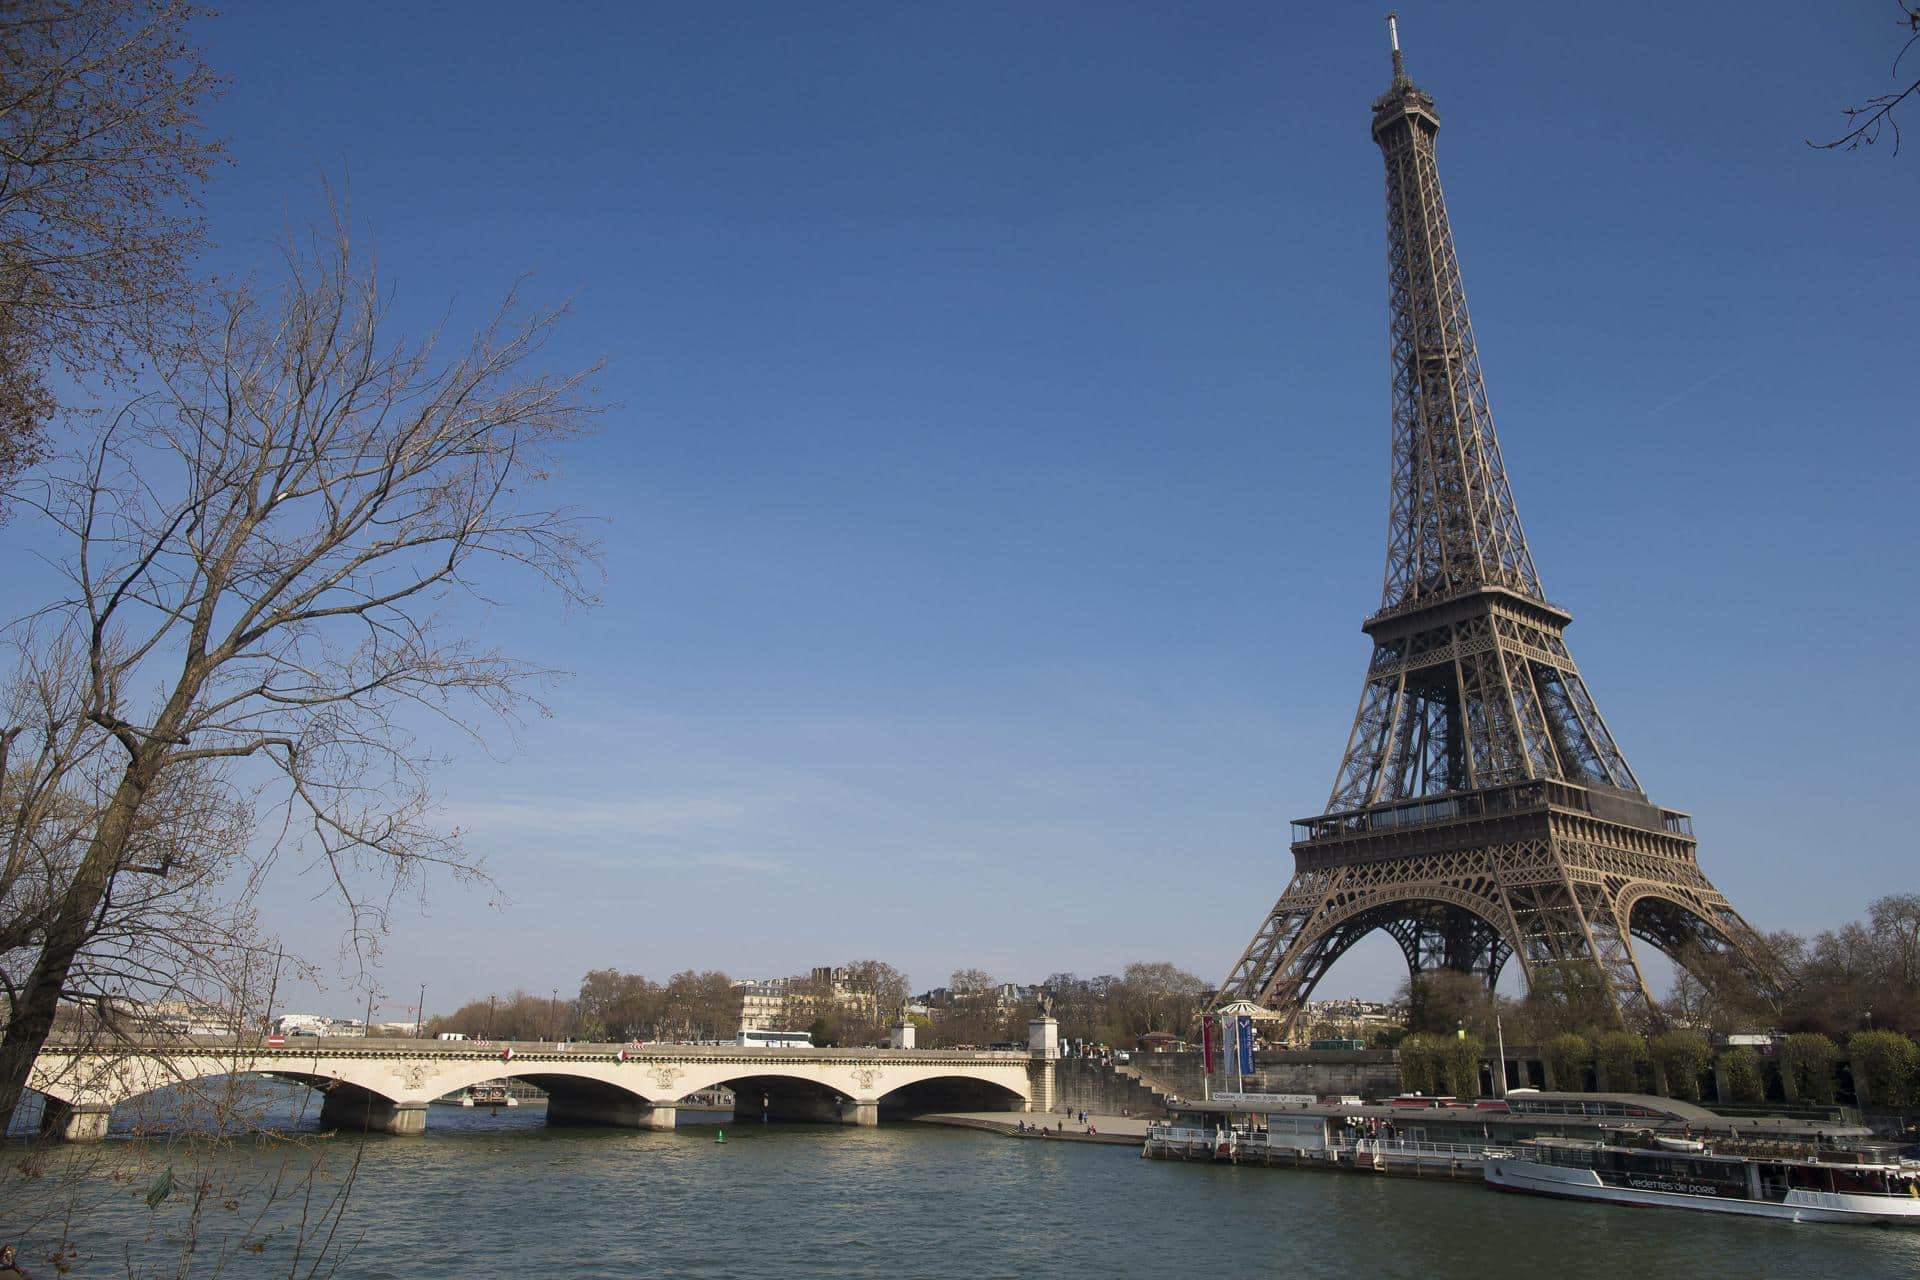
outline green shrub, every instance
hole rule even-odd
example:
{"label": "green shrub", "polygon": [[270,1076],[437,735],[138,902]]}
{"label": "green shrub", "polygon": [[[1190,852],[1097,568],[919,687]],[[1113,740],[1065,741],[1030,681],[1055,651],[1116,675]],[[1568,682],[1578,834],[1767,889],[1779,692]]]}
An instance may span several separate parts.
{"label": "green shrub", "polygon": [[1675,1030],[1662,1033],[1652,1038],[1649,1045],[1652,1058],[1664,1076],[1667,1096],[1697,1102],[1701,1096],[1700,1077],[1712,1061],[1711,1048],[1705,1036],[1694,1030]]}
{"label": "green shrub", "polygon": [[1607,1087],[1610,1092],[1640,1092],[1640,1066],[1645,1061],[1646,1045],[1640,1037],[1630,1032],[1617,1030],[1602,1033],[1595,1041],[1595,1056],[1607,1077]]}
{"label": "green shrub", "polygon": [[1485,1046],[1479,1037],[1471,1035],[1461,1036],[1441,1036],[1441,1077],[1445,1092],[1460,1098],[1475,1098],[1480,1094],[1480,1065]]}
{"label": "green shrub", "polygon": [[1730,1049],[1721,1056],[1720,1065],[1726,1096],[1718,1100],[1743,1103],[1756,1103],[1764,1101],[1764,1086],[1759,1055],[1752,1047],[1739,1046]]}
{"label": "green shrub", "polygon": [[1868,1106],[1877,1111],[1896,1111],[1904,1107],[1913,1096],[1915,1076],[1920,1072],[1920,1051],[1910,1039],[1896,1032],[1877,1030],[1857,1032],[1848,1039],[1847,1049],[1856,1085],[1864,1085]]}
{"label": "green shrub", "polygon": [[1757,1103],[1765,1101],[1766,1091],[1765,1076],[1760,1055],[1751,1046],[1738,1046],[1727,1049],[1719,1058],[1720,1082],[1724,1095],[1718,1100],[1743,1103]]}
{"label": "green shrub", "polygon": [[1834,1067],[1840,1053],[1831,1039],[1821,1033],[1797,1033],[1787,1037],[1780,1049],[1780,1067],[1784,1079],[1791,1082],[1790,1090],[1798,1099],[1819,1103],[1831,1103],[1834,1099]]}
{"label": "green shrub", "polygon": [[1583,1091],[1586,1065],[1592,1060],[1592,1046],[1584,1036],[1573,1032],[1563,1032],[1546,1041],[1542,1049],[1552,1088],[1562,1091]]}
{"label": "green shrub", "polygon": [[1443,1069],[1444,1046],[1439,1037],[1425,1033],[1414,1033],[1403,1037],[1396,1051],[1402,1091],[1412,1093],[1433,1094],[1438,1092]]}

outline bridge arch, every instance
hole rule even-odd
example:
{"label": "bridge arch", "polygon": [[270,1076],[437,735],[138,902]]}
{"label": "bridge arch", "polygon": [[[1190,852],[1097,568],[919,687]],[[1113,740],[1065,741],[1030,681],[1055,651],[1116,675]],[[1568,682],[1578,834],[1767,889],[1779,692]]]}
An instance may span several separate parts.
{"label": "bridge arch", "polygon": [[[68,1128],[76,1115],[90,1116],[85,1137],[105,1137],[111,1123],[130,1130],[229,1134],[282,1128],[318,1118],[323,1125],[344,1104],[360,1112],[392,1110],[394,1101],[333,1076],[194,1058],[174,1069],[157,1070],[152,1063],[113,1063],[107,1071],[55,1078],[36,1072],[27,1089],[39,1098],[41,1130]],[[261,1081],[303,1086],[307,1092],[288,1110],[288,1097],[246,1089],[247,1083]]]}
{"label": "bridge arch", "polygon": [[948,1075],[931,1077],[902,1084],[879,1096],[877,1102],[881,1119],[903,1119],[931,1113],[989,1111],[1023,1111],[1029,1108],[1030,1096],[1003,1084],[968,1076]]}

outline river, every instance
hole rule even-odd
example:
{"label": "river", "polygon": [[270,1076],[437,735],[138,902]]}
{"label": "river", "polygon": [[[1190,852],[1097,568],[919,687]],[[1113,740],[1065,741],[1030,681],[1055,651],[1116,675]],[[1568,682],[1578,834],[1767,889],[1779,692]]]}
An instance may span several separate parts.
{"label": "river", "polygon": [[[299,1196],[286,1196],[269,1216],[282,1228],[244,1225],[262,1197],[257,1181],[275,1170],[322,1168],[308,1214],[344,1190],[347,1205],[335,1243],[352,1246],[335,1275],[370,1280],[485,1277],[1000,1277],[1344,1276],[1551,1280],[1798,1276],[1905,1277],[1920,1275],[1920,1232],[1786,1224],[1664,1211],[1626,1210],[1496,1195],[1471,1185],[1145,1161],[1130,1147],[1015,1141],[978,1132],[904,1123],[872,1129],[744,1124],[666,1132],[546,1128],[538,1105],[492,1113],[435,1106],[425,1137],[312,1137],[297,1147],[255,1140],[219,1150],[193,1274],[212,1274],[216,1253],[233,1253],[226,1276],[287,1275]],[[92,1275],[169,1272],[195,1177],[189,1153],[132,1136],[52,1151],[39,1170],[38,1188],[65,1186],[83,1202],[72,1232],[74,1275]],[[152,1172],[172,1163],[177,1183],[155,1212],[144,1203]],[[53,1268],[23,1257],[33,1275],[53,1276]],[[0,1241],[7,1239],[8,1206],[0,1203]]]}

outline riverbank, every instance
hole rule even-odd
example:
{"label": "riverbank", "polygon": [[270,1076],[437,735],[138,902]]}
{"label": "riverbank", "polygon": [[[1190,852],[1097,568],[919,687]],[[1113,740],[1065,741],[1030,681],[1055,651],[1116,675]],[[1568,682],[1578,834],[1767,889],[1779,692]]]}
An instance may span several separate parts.
{"label": "riverbank", "polygon": [[[1088,1114],[1088,1124],[1080,1124],[1058,1115],[1045,1116],[1001,1111],[927,1114],[914,1117],[914,1122],[975,1129],[1014,1138],[1038,1141],[1058,1141],[1139,1147],[1144,1141],[1149,1120],[1145,1118]],[[1024,1133],[1020,1127],[1023,1123],[1028,1127]]]}

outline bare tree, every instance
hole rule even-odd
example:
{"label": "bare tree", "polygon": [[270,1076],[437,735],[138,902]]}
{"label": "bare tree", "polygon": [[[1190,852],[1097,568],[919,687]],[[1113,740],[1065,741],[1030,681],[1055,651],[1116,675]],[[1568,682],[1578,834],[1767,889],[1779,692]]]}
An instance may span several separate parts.
{"label": "bare tree", "polygon": [[[587,426],[592,410],[583,374],[554,375],[536,367],[561,313],[523,310],[513,295],[464,348],[445,353],[437,333],[412,343],[392,338],[381,288],[337,218],[329,233],[287,248],[278,284],[235,286],[218,301],[215,324],[154,391],[107,418],[84,453],[20,499],[66,539],[67,596],[14,627],[24,686],[43,693],[0,727],[0,772],[11,800],[0,839],[0,903],[13,903],[16,882],[48,865],[39,852],[56,836],[71,850],[29,912],[0,922],[11,1014],[0,1048],[0,1125],[9,1117],[71,977],[100,938],[100,920],[136,883],[174,883],[192,859],[233,851],[231,838],[146,842],[140,832],[188,779],[229,806],[266,806],[270,852],[297,840],[348,903],[356,945],[376,946],[392,891],[432,867],[474,870],[457,836],[435,825],[427,785],[431,761],[415,732],[425,714],[478,734],[492,716],[511,724],[548,672],[474,641],[454,611],[485,601],[481,582],[541,583],[584,605],[593,549],[578,517],[534,500],[549,458]],[[77,804],[84,818],[50,835],[47,818]]]}
{"label": "bare tree", "polygon": [[129,355],[149,349],[158,333],[179,323],[190,264],[203,240],[197,196],[222,147],[205,135],[198,110],[219,85],[186,35],[199,10],[181,0],[15,0],[0,7],[0,495],[43,451],[44,429],[55,403],[45,377],[56,366],[75,378],[127,370]]}
{"label": "bare tree", "polygon": [[[1891,131],[1893,142],[1892,153],[1897,155],[1902,144],[1896,110],[1905,100],[1920,93],[1920,78],[1901,88],[1870,97],[1861,105],[1842,109],[1850,127],[1843,135],[1825,142],[1807,140],[1807,144],[1818,149],[1856,150],[1863,145],[1873,145],[1885,131]],[[1906,30],[1907,36],[1893,62],[1890,74],[1897,84],[1902,75],[1902,64],[1906,56],[1920,40],[1920,3],[1915,0],[1894,0],[1900,14],[1897,24]]]}
{"label": "bare tree", "polygon": [[892,1024],[900,1015],[910,992],[907,976],[890,963],[873,959],[849,961],[845,967],[845,986],[851,998],[845,1002],[843,1036],[850,1044],[867,1044],[884,1042]]}
{"label": "bare tree", "polygon": [[740,998],[727,974],[719,971],[696,971],[690,968],[671,975],[663,989],[658,1038],[696,1042],[729,1039],[735,1034],[739,1022]]}
{"label": "bare tree", "polygon": [[586,1040],[626,1040],[649,1037],[658,1021],[663,997],[662,988],[641,975],[609,969],[589,971],[584,977],[575,1004],[581,1023],[570,1034]]}
{"label": "bare tree", "polygon": [[1126,966],[1115,993],[1119,998],[1119,1018],[1122,1035],[1136,1037],[1151,1031],[1188,1027],[1198,1016],[1210,990],[1204,981],[1168,962],[1134,962]]}

